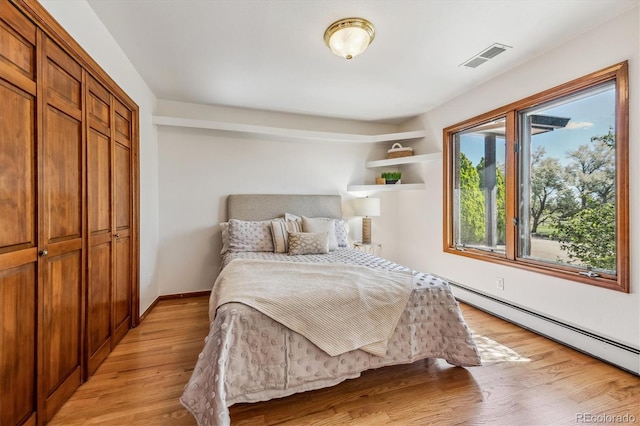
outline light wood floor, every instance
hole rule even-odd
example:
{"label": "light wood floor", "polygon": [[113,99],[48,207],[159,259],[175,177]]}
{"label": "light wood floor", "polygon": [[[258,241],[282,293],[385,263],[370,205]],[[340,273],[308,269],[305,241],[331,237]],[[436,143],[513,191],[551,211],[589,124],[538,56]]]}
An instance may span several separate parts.
{"label": "light wood floor", "polygon": [[[467,322],[475,332],[486,362],[482,367],[458,368],[441,361],[419,361],[411,365],[388,367],[363,373],[362,377],[344,382],[332,388],[304,393],[263,403],[234,405],[230,408],[232,425],[376,425],[383,424],[406,425],[568,425],[587,422],[587,415],[626,416],[640,424],[640,378],[558,344],[468,306],[461,305]],[[207,315],[207,297],[160,301],[140,326],[130,331],[89,381],[85,383],[61,409],[49,425],[195,425],[195,421],[178,400],[188,380],[208,330]]]}

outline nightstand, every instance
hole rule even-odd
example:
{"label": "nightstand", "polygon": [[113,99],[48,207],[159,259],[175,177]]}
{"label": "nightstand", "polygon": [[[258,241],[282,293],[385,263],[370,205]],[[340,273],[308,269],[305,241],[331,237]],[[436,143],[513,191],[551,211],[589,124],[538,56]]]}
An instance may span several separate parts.
{"label": "nightstand", "polygon": [[382,255],[381,254],[382,246],[380,243],[373,242],[369,243],[365,243],[361,242],[358,241],[353,244],[355,249],[371,254],[378,256]]}

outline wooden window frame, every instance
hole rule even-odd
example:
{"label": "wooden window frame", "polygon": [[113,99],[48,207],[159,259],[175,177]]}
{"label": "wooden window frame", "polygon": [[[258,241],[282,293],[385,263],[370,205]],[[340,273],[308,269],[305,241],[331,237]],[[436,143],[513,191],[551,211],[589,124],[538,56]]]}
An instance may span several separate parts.
{"label": "wooden window frame", "polygon": [[[629,123],[628,61],[619,63],[480,115],[443,129],[443,248],[444,252],[471,258],[519,268],[573,281],[628,293],[629,289]],[[585,270],[565,265],[559,265],[527,258],[518,257],[518,225],[511,220],[518,217],[518,160],[515,145],[518,141],[518,112],[607,82],[615,81],[616,99],[616,121],[615,125],[616,149],[616,274],[609,276],[589,277],[579,274]],[[506,228],[505,232],[506,248],[505,253],[495,253],[469,248],[460,249],[455,246],[453,227],[453,188],[455,168],[452,145],[453,136],[457,133],[503,117],[506,118],[505,198],[506,204]]]}

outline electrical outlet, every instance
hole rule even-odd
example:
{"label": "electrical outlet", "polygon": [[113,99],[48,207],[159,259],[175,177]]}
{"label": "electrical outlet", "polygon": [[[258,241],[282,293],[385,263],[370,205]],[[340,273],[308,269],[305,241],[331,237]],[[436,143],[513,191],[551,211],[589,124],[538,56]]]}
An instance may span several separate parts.
{"label": "electrical outlet", "polygon": [[498,289],[503,290],[504,290],[504,278],[498,277],[496,279],[496,285]]}

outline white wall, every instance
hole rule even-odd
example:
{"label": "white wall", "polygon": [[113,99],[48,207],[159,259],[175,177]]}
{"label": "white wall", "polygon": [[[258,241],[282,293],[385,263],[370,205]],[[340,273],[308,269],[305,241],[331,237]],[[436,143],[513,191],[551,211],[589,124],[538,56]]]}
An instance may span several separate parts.
{"label": "white wall", "polygon": [[[640,212],[640,146],[638,142],[640,135],[639,12],[637,8],[568,42],[429,112],[419,118],[429,135],[426,140],[442,142],[442,129],[456,123],[622,61],[629,60],[630,112],[630,202],[631,294],[626,294],[513,268],[444,253],[442,246],[442,204],[433,200],[442,200],[442,164],[430,164],[423,171],[426,181],[431,184],[424,193],[402,193],[399,205],[403,218],[398,245],[402,262],[417,269],[430,271],[485,293],[633,347],[640,348],[640,227],[637,222]],[[497,276],[505,278],[505,290],[497,290],[495,282]]]}
{"label": "white wall", "polygon": [[155,273],[157,253],[159,225],[158,204],[158,165],[157,132],[151,120],[156,103],[156,98],[86,1],[70,0],[39,0],[47,10],[88,53],[139,106],[140,136],[140,313],[144,312],[158,296],[158,282]]}
{"label": "white wall", "polygon": [[[219,222],[226,220],[225,199],[230,193],[339,194],[343,196],[343,214],[352,217],[351,195],[345,192],[349,183],[373,183],[373,175],[366,171],[364,163],[379,147],[364,143],[340,143],[298,140],[291,138],[262,137],[212,130],[159,126],[160,236],[158,267],[161,294],[171,294],[210,290],[220,268],[220,253],[221,244]],[[295,128],[303,120],[306,129],[371,134],[397,131],[395,126],[229,108],[160,101],[157,114],[223,121],[230,117],[237,122],[250,122],[279,127]],[[378,226],[374,218],[374,236],[379,229],[379,239],[389,241],[394,237]],[[361,223],[358,218],[351,221],[353,238],[360,238]],[[393,246],[390,242],[385,250],[391,252]],[[387,213],[391,219],[393,209],[389,208]]]}

